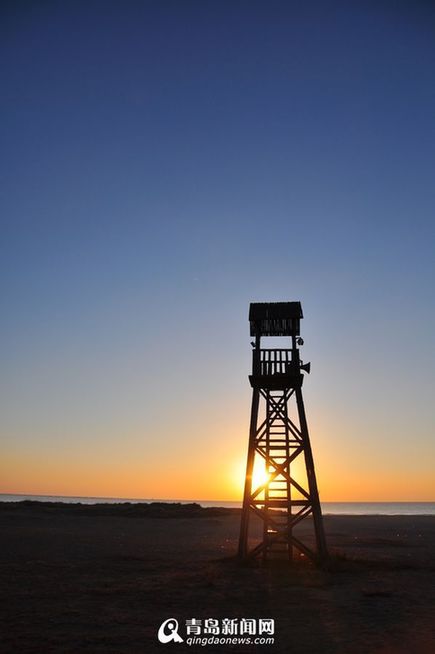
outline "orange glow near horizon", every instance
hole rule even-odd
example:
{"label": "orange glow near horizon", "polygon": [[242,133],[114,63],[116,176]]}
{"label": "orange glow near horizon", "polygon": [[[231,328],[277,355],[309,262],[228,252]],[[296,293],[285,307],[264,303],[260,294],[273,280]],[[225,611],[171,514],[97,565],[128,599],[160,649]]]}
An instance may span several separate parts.
{"label": "orange glow near horizon", "polygon": [[[36,457],[26,461],[23,457],[5,457],[0,465],[0,474],[2,481],[0,492],[7,494],[20,494],[95,497],[113,497],[152,500],[193,500],[242,501],[246,466],[246,458],[239,454],[229,457],[224,452],[220,457],[215,457],[207,471],[198,474],[199,464],[191,466],[170,464],[170,484],[162,473],[162,467],[153,466],[144,471],[143,461],[120,461],[97,465],[93,462],[66,458],[60,461],[56,458]],[[405,493],[403,489],[403,478],[399,472],[395,474],[389,473],[380,474],[376,471],[349,470],[343,463],[340,467],[335,463],[333,474],[328,474],[328,466],[322,465],[318,466],[317,474],[321,500],[334,502],[347,501],[378,502],[399,501],[434,501],[435,493],[433,474],[420,474]],[[261,460],[255,465],[253,486],[258,487],[267,479]],[[297,480],[300,472],[295,466],[294,472]]]}

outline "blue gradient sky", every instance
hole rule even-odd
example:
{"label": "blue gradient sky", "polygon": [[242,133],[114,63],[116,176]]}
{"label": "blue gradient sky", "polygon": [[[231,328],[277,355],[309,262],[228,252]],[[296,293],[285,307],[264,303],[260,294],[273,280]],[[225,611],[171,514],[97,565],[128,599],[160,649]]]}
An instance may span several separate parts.
{"label": "blue gradient sky", "polygon": [[1,287],[1,492],[213,499],[238,499],[247,441],[250,351],[247,315],[249,301],[301,300],[305,312],[303,357],[314,365],[304,387],[321,492],[323,500],[434,500],[435,283],[435,8],[428,2],[127,1],[123,3],[89,1],[2,3],[1,16]]}

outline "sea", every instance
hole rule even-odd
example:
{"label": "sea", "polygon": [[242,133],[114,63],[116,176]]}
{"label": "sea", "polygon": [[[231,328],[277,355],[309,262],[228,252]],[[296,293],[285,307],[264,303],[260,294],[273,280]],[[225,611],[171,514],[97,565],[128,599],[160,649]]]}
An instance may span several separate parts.
{"label": "sea", "polygon": [[[322,514],[345,515],[435,515],[435,502],[322,502]],[[210,507],[241,508],[241,501],[207,500],[190,500],[149,498],[145,499],[131,498],[60,496],[13,494],[0,494],[0,502],[17,502],[29,500],[31,501],[91,504],[105,503],[109,504],[128,503],[144,503],[157,502],[186,504],[195,502],[205,508]]]}

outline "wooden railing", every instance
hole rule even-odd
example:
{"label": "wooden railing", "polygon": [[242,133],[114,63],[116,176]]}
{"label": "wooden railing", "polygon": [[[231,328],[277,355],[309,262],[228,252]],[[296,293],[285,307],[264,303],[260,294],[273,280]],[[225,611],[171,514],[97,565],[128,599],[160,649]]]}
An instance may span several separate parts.
{"label": "wooden railing", "polygon": [[296,356],[292,356],[293,350],[291,349],[259,349],[253,351],[253,374],[257,376],[266,376],[278,374],[293,374],[299,371],[299,365]]}

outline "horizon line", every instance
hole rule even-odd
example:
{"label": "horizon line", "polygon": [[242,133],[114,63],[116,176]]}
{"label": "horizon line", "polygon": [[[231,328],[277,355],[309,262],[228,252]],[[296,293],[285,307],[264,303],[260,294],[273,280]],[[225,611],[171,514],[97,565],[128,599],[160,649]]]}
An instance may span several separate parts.
{"label": "horizon line", "polygon": [[[31,496],[35,497],[54,498],[87,499],[116,500],[140,502],[182,502],[189,503],[212,502],[233,502],[231,503],[243,502],[243,498],[237,499],[207,499],[177,498],[141,498],[113,496],[77,495],[51,494],[29,493],[14,493],[1,491],[0,496],[11,496],[26,497]],[[390,503],[401,504],[418,504],[435,503],[435,500],[320,500],[321,504],[333,503],[352,504],[386,504]]]}

